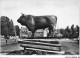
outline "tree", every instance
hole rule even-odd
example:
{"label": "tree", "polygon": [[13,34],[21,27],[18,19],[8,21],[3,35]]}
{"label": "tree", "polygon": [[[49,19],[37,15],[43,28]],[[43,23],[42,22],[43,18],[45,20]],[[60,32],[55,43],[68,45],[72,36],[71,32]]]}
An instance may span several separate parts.
{"label": "tree", "polygon": [[63,34],[64,33],[64,29],[60,29],[60,33]]}
{"label": "tree", "polygon": [[16,35],[19,36],[20,35],[19,32],[20,34],[20,29],[18,25],[15,26]]}
{"label": "tree", "polygon": [[13,28],[14,25],[13,25],[11,20],[7,17],[6,16],[2,16],[0,17],[1,21],[1,35],[4,35],[7,40],[9,35],[10,36],[11,36],[13,32],[14,35],[14,28],[13,30],[14,26]]}
{"label": "tree", "polygon": [[74,37],[75,29],[74,30],[74,25],[72,25],[71,28],[71,33],[72,39]]}
{"label": "tree", "polygon": [[7,24],[9,20],[10,19],[4,16],[1,16],[1,35],[3,35],[5,36],[6,39],[8,34],[8,29]]}
{"label": "tree", "polygon": [[66,37],[69,38],[70,38],[71,31],[70,30],[69,26],[67,26],[65,30],[66,33]]}
{"label": "tree", "polygon": [[[15,32],[13,22],[11,19],[8,24],[8,33],[10,36],[14,36],[15,34]],[[10,24],[10,25],[9,26],[9,24]]]}
{"label": "tree", "polygon": [[65,30],[68,32],[70,32],[70,29],[68,25]]}
{"label": "tree", "polygon": [[65,30],[64,29],[60,29],[60,33],[62,34],[62,37],[64,37],[64,32]]}
{"label": "tree", "polygon": [[60,33],[64,36],[62,37],[69,38],[78,38],[79,36],[79,26],[77,24],[75,28],[73,24],[70,29],[68,25],[65,29],[60,29]]}
{"label": "tree", "polygon": [[79,37],[79,26],[77,24],[74,31],[75,31],[74,37],[77,38]]}
{"label": "tree", "polygon": [[76,30],[77,36],[78,38],[79,36],[79,29],[80,29],[78,25],[76,25],[77,31]]}

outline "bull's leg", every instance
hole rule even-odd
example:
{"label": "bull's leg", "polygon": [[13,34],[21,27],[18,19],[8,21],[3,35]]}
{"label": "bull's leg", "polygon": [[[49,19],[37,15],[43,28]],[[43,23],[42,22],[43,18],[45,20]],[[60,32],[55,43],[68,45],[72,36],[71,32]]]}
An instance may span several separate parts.
{"label": "bull's leg", "polygon": [[55,29],[56,27],[55,28],[53,24],[52,32],[53,38],[54,36]]}
{"label": "bull's leg", "polygon": [[34,38],[34,35],[35,31],[32,31],[32,38]]}
{"label": "bull's leg", "polygon": [[49,28],[49,37],[53,37],[53,27],[52,24]]}
{"label": "bull's leg", "polygon": [[50,37],[52,37],[52,30],[50,30]]}
{"label": "bull's leg", "polygon": [[51,37],[51,29],[49,27],[49,32],[48,37]]}
{"label": "bull's leg", "polygon": [[54,36],[55,28],[53,28],[53,32],[52,33],[54,38]]}

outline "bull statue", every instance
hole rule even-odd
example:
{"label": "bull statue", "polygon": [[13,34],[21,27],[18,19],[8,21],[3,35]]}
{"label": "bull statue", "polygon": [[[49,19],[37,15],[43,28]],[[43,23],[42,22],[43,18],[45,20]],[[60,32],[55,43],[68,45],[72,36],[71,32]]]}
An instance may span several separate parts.
{"label": "bull statue", "polygon": [[34,34],[36,30],[41,29],[45,30],[43,29],[48,28],[49,30],[49,35],[48,36],[52,35],[51,34],[52,31],[53,33],[54,28],[56,25],[57,21],[57,17],[53,15],[49,15],[41,16],[27,15],[20,13],[22,14],[17,21],[22,25],[26,26],[29,30],[30,31],[32,32],[32,36],[34,39]]}

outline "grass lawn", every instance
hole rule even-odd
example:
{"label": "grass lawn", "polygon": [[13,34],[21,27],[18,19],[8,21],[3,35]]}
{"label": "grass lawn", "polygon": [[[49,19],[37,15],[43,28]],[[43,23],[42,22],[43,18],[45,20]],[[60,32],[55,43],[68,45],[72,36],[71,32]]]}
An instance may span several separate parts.
{"label": "grass lawn", "polygon": [[[66,52],[69,52],[73,54],[74,54],[78,55],[79,53],[79,44],[76,43],[78,42],[71,40],[59,40],[59,42],[62,46],[62,50]],[[69,53],[68,54],[66,55],[69,55]]]}

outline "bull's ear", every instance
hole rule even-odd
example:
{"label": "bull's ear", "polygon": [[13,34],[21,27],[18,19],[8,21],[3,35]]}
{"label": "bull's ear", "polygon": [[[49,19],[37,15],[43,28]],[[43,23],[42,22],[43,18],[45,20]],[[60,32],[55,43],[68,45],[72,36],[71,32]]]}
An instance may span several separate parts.
{"label": "bull's ear", "polygon": [[22,12],[21,14],[24,16],[24,14]]}
{"label": "bull's ear", "polygon": [[23,14],[22,12],[21,14]]}

